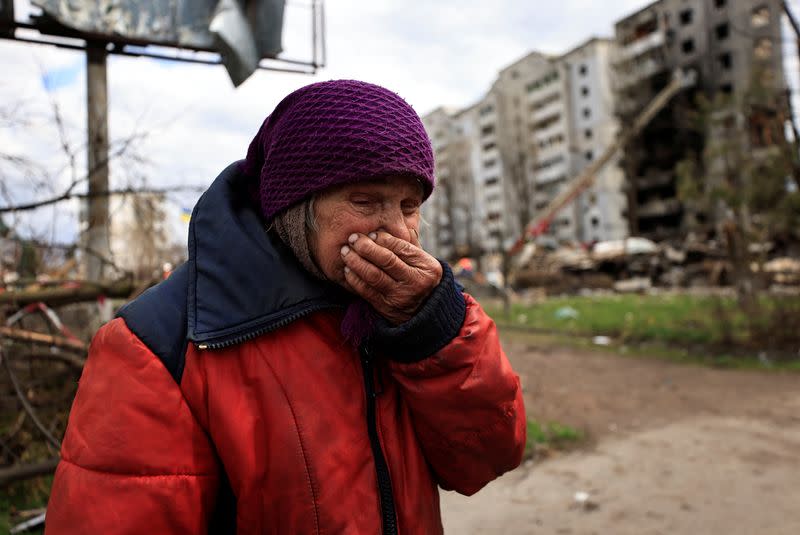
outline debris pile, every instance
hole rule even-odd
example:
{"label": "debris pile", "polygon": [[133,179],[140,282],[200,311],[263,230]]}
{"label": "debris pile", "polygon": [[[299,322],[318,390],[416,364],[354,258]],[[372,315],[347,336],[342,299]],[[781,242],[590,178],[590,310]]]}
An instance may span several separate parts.
{"label": "debris pile", "polygon": [[[0,229],[0,493],[14,485],[39,485],[33,478],[52,473],[59,459],[60,441],[65,429],[69,411],[86,358],[90,339],[98,327],[112,318],[115,307],[136,296],[169,274],[160,270],[145,280],[136,280],[130,272],[109,268],[107,273],[116,273],[110,280],[88,281],[81,278],[76,247],[53,247],[17,238],[8,227]],[[44,510],[16,511],[11,506],[10,518],[19,531],[30,529],[43,522]]]}
{"label": "debris pile", "polygon": [[[547,248],[529,242],[517,258],[508,281],[514,289],[543,288],[550,294],[573,293],[582,290],[613,290],[619,292],[644,292],[654,288],[706,288],[729,286],[733,279],[733,268],[724,249],[715,242],[702,243],[689,241],[682,244],[658,244],[645,238],[630,238],[623,240],[600,242],[588,247],[577,245],[563,245],[556,248]],[[771,245],[755,247],[754,256],[762,256],[765,260],[750,267],[753,273],[761,274],[760,284],[765,288],[793,288],[800,292],[800,259],[784,256],[770,257]]]}

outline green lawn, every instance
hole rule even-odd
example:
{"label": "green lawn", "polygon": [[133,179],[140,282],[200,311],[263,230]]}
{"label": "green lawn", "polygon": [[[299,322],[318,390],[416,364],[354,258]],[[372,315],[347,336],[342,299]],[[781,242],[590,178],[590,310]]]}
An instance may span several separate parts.
{"label": "green lawn", "polygon": [[558,449],[563,449],[573,445],[576,445],[583,441],[584,437],[581,432],[568,426],[554,422],[544,423],[537,422],[529,419],[527,422],[527,438],[524,458],[527,459],[532,457],[537,446]]}
{"label": "green lawn", "polygon": [[[529,327],[533,330],[570,335],[589,336],[606,335],[620,342],[641,342],[646,341],[685,345],[727,345],[747,342],[748,333],[744,314],[738,310],[735,300],[729,297],[716,297],[679,294],[659,295],[608,295],[585,297],[561,297],[530,305],[512,305],[510,317],[506,317],[501,307],[487,306],[486,311],[501,324]],[[777,306],[796,310],[800,318],[800,298],[766,297],[760,302],[767,313]]]}
{"label": "green lawn", "polygon": [[[12,519],[16,511],[41,508],[46,506],[53,477],[49,475],[22,482],[18,482],[0,489],[0,533],[8,533],[13,525],[20,523],[21,519]],[[44,530],[38,529],[25,531],[26,535],[31,534],[40,534]]]}

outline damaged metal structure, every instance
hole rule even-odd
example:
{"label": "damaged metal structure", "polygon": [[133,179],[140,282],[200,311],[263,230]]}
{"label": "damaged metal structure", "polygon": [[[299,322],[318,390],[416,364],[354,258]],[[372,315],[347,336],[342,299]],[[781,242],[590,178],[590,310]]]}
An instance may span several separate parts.
{"label": "damaged metal structure", "polygon": [[33,0],[32,4],[42,13],[15,14],[12,0],[0,0],[0,37],[77,49],[103,43],[109,53],[169,60],[224,65],[234,85],[241,85],[257,68],[311,74],[325,65],[325,29],[323,4],[321,0],[312,0],[308,6],[310,13],[311,58],[303,60],[282,58],[285,0],[106,0],[96,1]]}

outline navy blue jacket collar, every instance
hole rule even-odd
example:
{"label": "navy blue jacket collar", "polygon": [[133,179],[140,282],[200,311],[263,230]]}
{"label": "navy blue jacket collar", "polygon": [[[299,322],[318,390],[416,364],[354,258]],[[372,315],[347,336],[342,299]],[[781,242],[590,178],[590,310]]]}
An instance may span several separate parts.
{"label": "navy blue jacket collar", "polygon": [[202,347],[222,347],[235,344],[286,324],[314,310],[342,305],[346,298],[343,290],[332,284],[317,280],[305,271],[289,249],[272,233],[268,233],[248,190],[247,177],[241,173],[237,161],[225,169],[202,196],[193,211],[189,230],[188,291],[188,339]]}

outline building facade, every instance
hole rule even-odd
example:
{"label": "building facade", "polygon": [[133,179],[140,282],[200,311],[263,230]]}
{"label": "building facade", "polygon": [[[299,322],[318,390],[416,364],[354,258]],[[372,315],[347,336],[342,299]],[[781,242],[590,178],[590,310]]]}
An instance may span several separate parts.
{"label": "building facade", "polygon": [[[559,57],[533,52],[501,70],[487,94],[473,106],[457,111],[440,108],[422,118],[433,142],[436,161],[437,191],[424,208],[423,215],[430,225],[423,245],[443,257],[489,255],[507,250],[519,237],[525,228],[571,181],[576,175],[613,142],[618,130],[610,72],[610,62],[614,45],[612,40],[594,38]],[[613,161],[598,176],[593,186],[557,214],[547,231],[555,242],[583,242],[622,238],[627,235],[623,174]]]}
{"label": "building facade", "polygon": [[628,189],[628,223],[631,233],[659,240],[680,239],[688,230],[685,206],[678,198],[675,165],[691,153],[702,153],[705,142],[704,136],[691,121],[692,114],[697,112],[701,94],[708,101],[725,96],[735,102],[747,92],[756,76],[762,84],[772,87],[780,94],[785,86],[782,69],[781,22],[782,3],[778,0],[658,0],[615,24],[616,56],[613,60],[617,116],[624,129],[658,91],[668,84],[675,70],[694,71],[697,83],[674,98],[624,151],[623,163]]}

